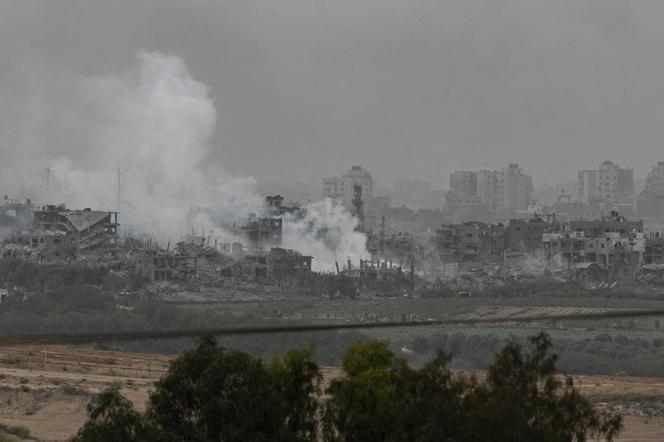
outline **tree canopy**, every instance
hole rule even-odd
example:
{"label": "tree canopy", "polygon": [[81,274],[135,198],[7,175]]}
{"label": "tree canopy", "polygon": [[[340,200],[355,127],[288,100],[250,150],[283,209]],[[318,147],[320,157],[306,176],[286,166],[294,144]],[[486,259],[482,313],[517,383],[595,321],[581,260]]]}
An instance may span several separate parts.
{"label": "tree canopy", "polygon": [[551,353],[551,341],[544,333],[531,337],[528,349],[511,343],[498,352],[485,380],[454,374],[448,368],[449,356],[441,353],[422,367],[414,368],[393,353],[385,343],[373,340],[353,343],[348,349],[342,365],[343,375],[332,380],[325,392],[320,389],[322,377],[311,348],[292,351],[285,356],[264,361],[242,352],[224,350],[211,338],[202,340],[198,347],[173,361],[167,374],[157,382],[146,411],[140,414],[115,388],[104,391],[91,402],[86,423],[72,440],[76,442],[105,441],[292,441],[364,442],[509,441],[582,442],[592,438],[614,439],[623,426],[621,416],[598,410],[577,391],[571,377],[556,377],[556,356]]}

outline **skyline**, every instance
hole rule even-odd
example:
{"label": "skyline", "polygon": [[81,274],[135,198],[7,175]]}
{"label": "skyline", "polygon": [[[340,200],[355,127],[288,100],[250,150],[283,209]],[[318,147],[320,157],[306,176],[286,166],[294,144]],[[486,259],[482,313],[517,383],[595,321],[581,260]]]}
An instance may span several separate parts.
{"label": "skyline", "polygon": [[3,2],[0,8],[0,57],[7,62],[0,75],[0,148],[5,164],[17,169],[59,156],[72,157],[81,169],[95,162],[86,153],[89,142],[85,102],[80,99],[81,86],[91,79],[113,77],[132,64],[137,50],[158,51],[180,57],[195,78],[206,86],[217,111],[209,162],[234,174],[266,180],[303,181],[335,174],[353,164],[365,164],[380,183],[411,177],[430,182],[434,188],[444,188],[452,170],[488,169],[515,161],[536,178],[536,185],[574,180],[578,169],[592,168],[604,158],[633,169],[642,178],[657,161],[664,136],[663,114],[664,32],[657,19],[664,14],[664,3],[612,1],[566,2],[521,1],[458,3],[418,1],[408,7],[396,1],[333,2],[292,0],[287,2],[200,2],[185,5],[170,1],[120,2]]}

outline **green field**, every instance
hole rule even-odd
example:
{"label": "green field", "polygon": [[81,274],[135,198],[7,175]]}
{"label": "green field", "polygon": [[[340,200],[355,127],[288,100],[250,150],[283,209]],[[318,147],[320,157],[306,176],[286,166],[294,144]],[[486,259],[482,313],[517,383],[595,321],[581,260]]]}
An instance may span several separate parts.
{"label": "green field", "polygon": [[521,297],[511,298],[507,297],[469,298],[450,297],[448,298],[394,298],[386,299],[382,298],[347,300],[331,300],[327,299],[280,301],[271,301],[259,303],[236,303],[201,305],[191,305],[182,308],[193,309],[211,309],[239,315],[250,315],[257,318],[281,316],[285,318],[317,321],[329,319],[333,320],[370,314],[389,315],[413,314],[422,319],[445,319],[461,314],[471,313],[482,307],[572,307],[622,309],[664,309],[664,300],[645,300],[629,298],[571,297]]}

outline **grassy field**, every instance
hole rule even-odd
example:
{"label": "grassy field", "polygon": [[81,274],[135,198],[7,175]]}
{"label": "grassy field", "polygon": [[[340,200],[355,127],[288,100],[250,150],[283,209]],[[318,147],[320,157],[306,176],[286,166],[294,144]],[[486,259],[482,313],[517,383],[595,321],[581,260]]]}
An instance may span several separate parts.
{"label": "grassy field", "polygon": [[406,314],[414,314],[420,319],[444,319],[463,314],[470,314],[482,308],[491,307],[548,307],[571,308],[624,309],[664,309],[664,300],[644,300],[628,298],[570,297],[559,297],[473,298],[448,297],[431,299],[384,298],[345,300],[316,299],[254,303],[235,303],[182,306],[188,309],[214,309],[236,315],[250,315],[257,318],[271,318],[278,317],[316,321],[321,320],[348,320],[369,315],[396,316]]}
{"label": "grassy field", "polygon": [[[577,297],[492,297],[486,298],[474,297],[468,298],[450,297],[430,299],[414,298],[384,298],[345,300],[320,299],[266,302],[262,303],[236,303],[181,306],[187,309],[216,310],[238,316],[287,320],[308,323],[322,323],[391,320],[399,321],[406,315],[414,315],[418,319],[446,319],[456,317],[506,316],[522,314],[538,315],[631,309],[664,309],[664,300],[646,300],[629,298]],[[477,326],[442,326],[407,328],[377,329],[362,331],[370,336],[398,343],[406,343],[418,336],[431,336],[442,333],[489,334],[501,337],[512,335],[524,336],[544,329],[554,338],[590,338],[604,331],[619,331],[634,337],[649,339],[660,336],[661,332],[655,325],[656,318],[640,318],[633,320],[568,321],[555,323],[487,325]]]}

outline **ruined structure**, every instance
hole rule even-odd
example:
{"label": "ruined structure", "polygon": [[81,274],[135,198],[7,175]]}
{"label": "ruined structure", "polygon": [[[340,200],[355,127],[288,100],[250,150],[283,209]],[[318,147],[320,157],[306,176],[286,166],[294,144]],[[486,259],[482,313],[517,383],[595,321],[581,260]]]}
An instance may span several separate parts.
{"label": "ruined structure", "polygon": [[69,210],[63,205],[56,206],[48,205],[34,213],[33,224],[25,239],[30,249],[31,256],[39,261],[54,261],[75,259],[79,255],[117,247],[118,236],[117,231],[118,224],[116,212],[94,211],[90,209],[78,210]]}
{"label": "ruined structure", "polygon": [[583,231],[569,233],[561,232],[545,234],[544,249],[546,256],[550,260],[558,255],[571,265],[579,263],[593,263],[612,276],[637,276],[645,250],[645,235],[641,233],[620,234],[615,232],[605,233],[595,236],[586,236]]}
{"label": "ruined structure", "polygon": [[502,255],[505,249],[505,238],[506,230],[504,224],[490,224],[478,222],[468,222],[461,224],[442,225],[437,231],[436,242],[443,262],[449,262],[475,260],[483,257],[498,256]]}
{"label": "ruined structure", "polygon": [[470,223],[443,225],[437,232],[436,243],[443,262],[468,262],[489,261],[502,255],[503,259],[523,255],[532,255],[543,256],[548,262],[560,258],[571,266],[586,263],[592,263],[596,266],[582,265],[574,268],[584,274],[597,270],[611,276],[637,276],[641,264],[664,262],[664,236],[652,234],[647,238],[643,231],[643,221],[629,221],[614,211],[610,216],[594,221],[576,221],[560,223],[552,219],[546,220],[540,216],[530,219],[511,219],[507,226],[500,224]]}
{"label": "ruined structure", "polygon": [[294,205],[289,206],[284,204],[284,197],[278,195],[270,195],[266,197],[266,203],[268,210],[272,215],[277,216],[284,216],[288,214],[296,216],[302,211],[301,207]]}
{"label": "ruined structure", "polygon": [[277,247],[281,245],[283,233],[283,221],[280,216],[260,217],[252,215],[246,224],[241,227],[241,232],[249,242],[250,247],[255,250],[265,248]]}
{"label": "ruined structure", "polygon": [[304,256],[295,251],[281,248],[272,248],[267,252],[261,252],[245,255],[242,265],[249,268],[254,277],[280,280],[304,275],[311,272],[313,256]]}
{"label": "ruined structure", "polygon": [[0,207],[0,233],[10,234],[14,234],[26,231],[32,226],[33,214],[33,210],[34,210],[31,199],[21,200],[11,199],[5,196]]}
{"label": "ruined structure", "polygon": [[505,248],[510,251],[527,252],[532,252],[542,249],[543,245],[543,235],[545,231],[555,229],[555,227],[548,223],[543,218],[536,217],[528,220],[522,219],[512,219],[508,224],[505,234]]}

